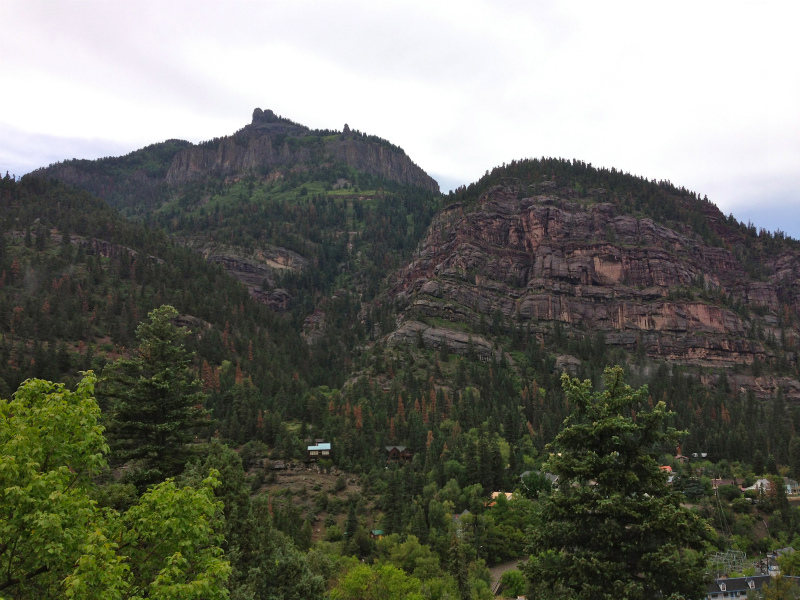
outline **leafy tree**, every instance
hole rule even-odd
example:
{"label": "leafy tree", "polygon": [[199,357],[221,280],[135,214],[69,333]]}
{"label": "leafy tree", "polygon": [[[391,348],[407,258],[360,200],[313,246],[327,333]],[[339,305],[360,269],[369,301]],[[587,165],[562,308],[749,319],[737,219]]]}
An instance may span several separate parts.
{"label": "leafy tree", "polygon": [[537,471],[530,471],[521,478],[521,488],[526,497],[533,499],[538,498],[542,494],[546,494],[552,492],[552,484],[545,474]]}
{"label": "leafy tree", "polygon": [[771,580],[763,586],[762,590],[764,600],[795,600],[800,597],[800,589],[795,582],[781,575],[771,579]]}
{"label": "leafy tree", "polygon": [[179,314],[173,307],[166,305],[149,312],[149,319],[138,326],[136,333],[139,344],[131,359],[121,359],[107,367],[103,374],[103,394],[112,401],[110,432],[114,456],[121,461],[134,461],[134,469],[129,477],[141,488],[179,473],[190,456],[188,445],[193,438],[193,429],[200,424],[204,412],[201,405],[204,395],[199,390],[200,383],[190,369],[191,356],[182,343],[186,333],[184,329],[176,327],[171,321]]}
{"label": "leafy tree", "polygon": [[423,600],[420,580],[412,576],[407,575],[404,571],[392,565],[388,564],[371,568],[365,565],[358,565],[349,571],[341,578],[337,587],[330,592],[331,600]]}
{"label": "leafy tree", "polygon": [[622,368],[614,367],[604,371],[604,391],[592,393],[590,381],[581,382],[563,374],[562,385],[566,396],[574,411],[551,446],[554,453],[544,467],[559,476],[559,489],[543,501],[543,526],[532,531],[529,562],[524,569],[529,579],[544,591],[564,587],[579,599],[703,598],[704,564],[700,555],[689,550],[701,548],[704,535],[703,521],[694,513],[681,506],[682,496],[668,487],[657,460],[660,446],[675,447],[680,433],[663,424],[669,415],[663,402],[650,409],[647,404],[648,388],[633,389],[625,383]]}
{"label": "leafy tree", "polygon": [[70,597],[91,599],[148,598],[225,599],[225,584],[230,568],[219,547],[221,506],[213,498],[213,487],[218,484],[213,472],[196,488],[179,488],[170,480],[154,487],[126,512],[99,508],[91,498],[95,488],[94,479],[106,466],[103,454],[108,450],[99,421],[100,410],[93,396],[95,377],[89,372],[72,393],[62,385],[40,380],[27,380],[10,401],[0,399],[0,560],[3,565],[0,592],[4,597],[44,599]]}
{"label": "leafy tree", "polygon": [[527,583],[523,574],[517,570],[510,570],[503,573],[500,580],[503,585],[503,592],[506,597],[517,597],[523,595],[525,591]]}
{"label": "leafy tree", "polygon": [[781,574],[791,576],[796,576],[800,575],[800,552],[795,552],[787,553],[782,555],[778,558]]}

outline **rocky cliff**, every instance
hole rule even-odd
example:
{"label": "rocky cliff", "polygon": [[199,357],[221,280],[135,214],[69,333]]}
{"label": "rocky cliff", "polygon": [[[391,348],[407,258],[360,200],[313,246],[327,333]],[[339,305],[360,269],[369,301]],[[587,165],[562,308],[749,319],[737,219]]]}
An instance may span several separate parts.
{"label": "rocky cliff", "polygon": [[82,188],[105,199],[114,206],[135,213],[157,206],[167,200],[180,185],[210,177],[224,177],[255,172],[262,173],[281,168],[336,163],[343,163],[361,172],[438,193],[439,185],[408,157],[402,149],[379,138],[351,131],[346,124],[343,131],[317,131],[277,116],[272,111],[256,108],[251,123],[232,135],[197,144],[179,140],[170,140],[143,148],[121,157],[110,157],[93,161],[76,159],[51,165],[33,172],[37,176],[50,177]]}
{"label": "rocky cliff", "polygon": [[[546,184],[537,186],[495,185],[481,195],[476,205],[450,204],[434,220],[414,260],[395,276],[391,296],[403,306],[403,325],[388,339],[391,345],[421,330],[433,344],[442,336],[441,327],[425,326],[425,322],[441,325],[442,320],[469,326],[477,335],[487,322],[499,320],[507,327],[529,328],[535,335],[546,336],[556,327],[575,334],[602,330],[607,344],[683,364],[732,367],[736,365],[784,361],[793,365],[800,294],[800,253],[789,246],[763,258],[761,281],[753,279],[732,250],[737,233],[720,225],[726,219],[714,208],[721,243],[716,247],[708,245],[688,227],[673,229],[647,218],[622,213],[598,189],[592,196]],[[797,381],[759,381],[760,388],[784,386],[791,395],[800,397]],[[450,346],[456,351],[464,347],[462,331],[454,331]],[[485,352],[486,345],[482,339],[477,346]]]}
{"label": "rocky cliff", "polygon": [[321,135],[302,126],[279,119],[271,112],[256,108],[251,124],[235,134],[210,143],[189,147],[177,153],[166,175],[167,183],[174,186],[210,175],[230,175],[236,173],[270,170],[276,167],[315,164],[322,162],[341,162],[361,172],[382,177],[407,185],[415,185],[434,192],[439,192],[438,184],[410,159],[401,149],[375,138],[352,133],[347,126],[341,134]]}

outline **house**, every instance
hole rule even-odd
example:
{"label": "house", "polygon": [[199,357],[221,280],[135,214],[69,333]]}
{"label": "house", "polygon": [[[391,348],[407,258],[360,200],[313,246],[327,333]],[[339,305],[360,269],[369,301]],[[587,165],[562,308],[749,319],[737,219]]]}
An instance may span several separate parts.
{"label": "house", "polygon": [[[706,600],[720,600],[730,598],[747,598],[748,592],[754,591],[761,595],[761,591],[764,585],[772,580],[771,575],[755,575],[753,576],[714,579],[713,583],[707,584]],[[800,577],[785,577],[794,583],[794,585],[800,587]]]}
{"label": "house", "polygon": [[322,440],[316,440],[314,445],[309,445],[307,448],[307,456],[309,461],[316,461],[320,459],[329,459],[331,455],[331,442],[322,442]]}
{"label": "house", "polygon": [[786,493],[789,495],[797,495],[800,491],[800,485],[797,481],[788,478],[784,478],[784,483],[786,487]]}
{"label": "house", "polygon": [[752,490],[758,491],[766,493],[771,489],[771,483],[768,479],[764,478],[760,478],[751,486],[742,489],[743,491]]}
{"label": "house", "polygon": [[723,486],[733,485],[737,485],[736,479],[713,478],[711,481],[713,491],[716,490]]}
{"label": "house", "polygon": [[388,453],[387,462],[404,463],[410,461],[412,458],[412,452],[406,446],[401,446],[394,445],[384,447]]}
{"label": "house", "polygon": [[680,446],[677,446],[676,451],[676,453],[675,460],[682,464],[688,463],[690,457],[682,455]]}
{"label": "house", "polygon": [[378,540],[382,538],[385,534],[384,530],[380,529],[374,529],[370,531],[370,538],[374,540]]}

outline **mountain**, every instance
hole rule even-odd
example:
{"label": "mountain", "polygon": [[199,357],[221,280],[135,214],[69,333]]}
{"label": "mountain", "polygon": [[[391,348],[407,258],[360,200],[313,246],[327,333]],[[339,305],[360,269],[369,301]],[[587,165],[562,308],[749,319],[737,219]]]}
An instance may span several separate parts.
{"label": "mountain", "polygon": [[[267,175],[275,171],[302,170],[311,167],[344,165],[362,173],[405,185],[415,186],[438,194],[439,185],[410,159],[402,149],[378,137],[353,131],[346,125],[341,132],[330,130],[313,130],[276,115],[273,111],[256,108],[253,113],[252,122],[232,135],[207,141],[196,145],[178,139],[151,145],[121,157],[111,157],[93,161],[73,159],[34,171],[35,176],[51,177],[82,188],[104,198],[111,204],[127,214],[138,214],[158,206],[182,185],[207,179],[243,176],[248,174]],[[335,185],[337,177],[330,182]]]}
{"label": "mountain", "polygon": [[[796,356],[800,302],[800,243],[749,228],[723,216],[715,206],[669,184],[652,182],[567,161],[522,161],[494,171],[470,190],[459,190],[434,219],[413,261],[394,275],[390,296],[402,306],[402,324],[388,339],[390,345],[421,338],[437,347],[446,342],[455,352],[466,353],[466,338],[485,359],[495,350],[487,333],[524,330],[544,340],[559,336],[578,339],[600,333],[608,346],[668,363],[729,371],[735,386],[755,390],[758,396],[772,397],[780,387],[790,398],[800,398]],[[581,360],[565,353],[558,360],[574,370]]]}
{"label": "mountain", "polygon": [[176,241],[201,253],[208,261],[220,264],[247,286],[252,297],[279,311],[297,310],[299,322],[319,306],[306,296],[327,292],[336,278],[356,279],[359,293],[374,296],[386,268],[395,266],[417,243],[438,206],[438,184],[408,158],[402,149],[380,138],[353,131],[314,130],[257,108],[249,125],[230,136],[195,145],[175,140],[149,146],[122,157],[67,161],[33,172],[32,177],[52,178],[96,194],[128,216],[167,230]]}
{"label": "mountain", "polygon": [[[126,354],[147,311],[169,302],[192,333],[186,338],[212,420],[196,432],[195,452],[209,451],[209,462],[191,467],[197,476],[212,466],[222,472],[226,522],[247,529],[245,500],[254,492],[253,508],[302,549],[325,536],[309,558],[333,590],[345,555],[370,560],[416,554],[422,562],[405,566],[440,583],[454,551],[465,554],[460,573],[473,589],[490,595],[486,565],[515,560],[526,552],[530,529],[544,525],[537,498],[551,487],[542,475],[555,438],[575,409],[576,395],[563,392],[564,371],[602,389],[604,367],[619,364],[633,386],[648,385],[646,393],[619,416],[632,426],[663,400],[691,465],[673,456],[674,447],[647,448],[674,471],[672,483],[721,533],[709,533],[710,548],[734,547],[756,553],[785,544],[797,533],[800,514],[779,493],[741,499],[739,483],[751,484],[763,473],[800,476],[800,378],[796,349],[800,332],[800,242],[726,217],[707,199],[671,184],[563,159],[525,159],[495,168],[478,181],[446,195],[393,144],[355,131],[315,131],[258,109],[251,124],[229,137],[195,145],[171,139],[122,157],[60,163],[0,186],[0,394],[6,397],[28,376],[75,382],[81,369],[96,369]],[[330,441],[333,460],[305,466],[308,439]],[[391,462],[386,446],[402,446],[407,460]],[[390,534],[377,547],[369,537],[371,528]],[[109,478],[107,500],[125,501]],[[710,478],[722,476],[735,484],[712,489]]]}
{"label": "mountain", "polygon": [[[126,157],[56,164],[32,175],[67,179],[64,173],[81,173],[80,186],[98,191],[125,214],[226,270],[246,286],[252,300],[268,306],[306,344],[309,361],[296,371],[304,376],[279,401],[284,419],[303,413],[319,434],[337,437],[333,422],[306,407],[329,405],[327,393],[302,391],[320,385],[341,391],[339,410],[351,415],[349,407],[369,398],[370,441],[354,434],[348,447],[349,464],[372,464],[374,444],[402,441],[419,451],[425,445],[424,414],[445,402],[464,427],[501,423],[510,442],[533,430],[537,448],[553,438],[566,413],[557,379],[562,370],[599,382],[604,365],[623,364],[637,384],[649,383],[654,393],[669,398],[679,426],[691,429],[686,448],[704,448],[749,462],[755,449],[785,461],[789,439],[781,427],[790,419],[782,407],[765,417],[757,400],[800,399],[797,357],[800,272],[797,241],[742,224],[687,189],[573,161],[554,159],[522,160],[498,167],[476,182],[444,197],[418,177],[412,185],[393,179],[400,171],[375,172],[370,163],[336,157],[336,149],[360,145],[376,155],[406,156],[387,142],[352,132],[313,131],[267,111],[255,110],[253,122],[231,137],[196,145],[172,141],[142,149]],[[402,405],[420,407],[418,425],[390,428]],[[769,433],[750,431],[746,424],[756,418],[774,423]],[[727,427],[746,427],[735,444]],[[271,164],[279,148],[289,163]],[[696,427],[697,414],[708,414],[708,423]],[[154,182],[140,187],[143,176]]]}

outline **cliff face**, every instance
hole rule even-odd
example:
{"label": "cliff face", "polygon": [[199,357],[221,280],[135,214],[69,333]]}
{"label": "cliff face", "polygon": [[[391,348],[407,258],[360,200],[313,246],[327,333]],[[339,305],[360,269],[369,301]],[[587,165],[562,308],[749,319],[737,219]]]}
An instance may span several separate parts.
{"label": "cliff face", "polygon": [[[604,331],[607,344],[684,364],[720,366],[776,360],[776,354],[763,340],[770,339],[797,340],[797,325],[778,326],[779,311],[799,312],[800,253],[787,250],[764,261],[763,272],[770,274],[764,281],[752,281],[735,255],[724,247],[709,247],[690,231],[675,231],[648,219],[618,214],[613,204],[544,188],[530,197],[518,198],[518,190],[496,185],[481,196],[478,207],[468,211],[461,203],[448,206],[435,218],[415,260],[396,276],[391,295],[406,307],[403,314],[407,323],[435,318],[469,325],[477,333],[479,322],[491,321],[499,311],[505,323],[520,325],[540,334],[551,332],[555,323],[569,332]],[[788,352],[784,357],[793,362],[795,354]]]}
{"label": "cliff face", "polygon": [[434,192],[439,192],[438,184],[419,167],[411,161],[403,151],[388,144],[383,144],[363,136],[356,136],[347,129],[341,134],[322,136],[314,135],[302,126],[272,121],[265,121],[263,115],[272,111],[255,110],[252,123],[232,136],[222,138],[215,147],[204,145],[188,147],[175,156],[166,175],[166,182],[174,186],[210,175],[224,175],[260,170],[270,170],[279,166],[305,165],[322,162],[342,162],[358,171],[387,178],[405,185],[415,185]]}

